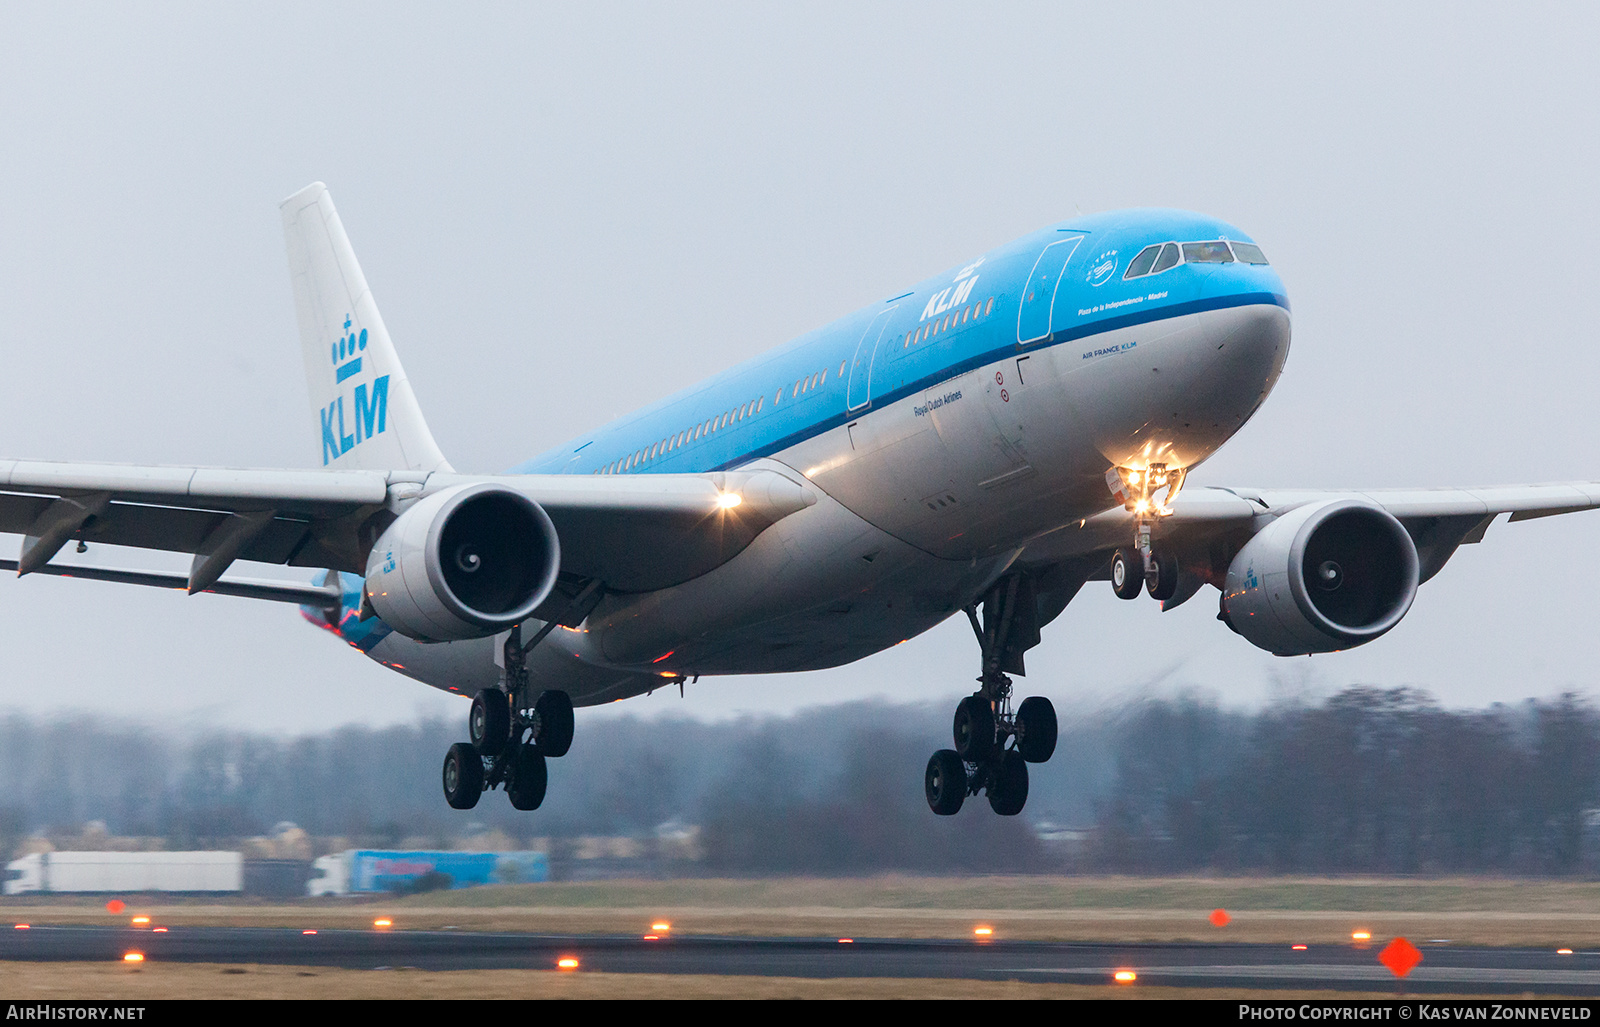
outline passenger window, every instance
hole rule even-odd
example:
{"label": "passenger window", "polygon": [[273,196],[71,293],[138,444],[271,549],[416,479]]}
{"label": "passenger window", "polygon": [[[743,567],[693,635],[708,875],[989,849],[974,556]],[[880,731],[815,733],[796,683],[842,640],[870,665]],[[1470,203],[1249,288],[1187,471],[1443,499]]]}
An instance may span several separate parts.
{"label": "passenger window", "polygon": [[1269,263],[1262,250],[1252,243],[1232,242],[1232,249],[1237,259],[1241,262],[1253,264],[1265,265]]}
{"label": "passenger window", "polygon": [[764,407],[764,395],[758,398],[756,406],[756,412],[760,412]]}
{"label": "passenger window", "polygon": [[1124,276],[1125,279],[1131,279],[1149,274],[1162,248],[1160,243],[1143,248],[1130,264]]}
{"label": "passenger window", "polygon": [[817,383],[819,386],[826,382],[827,375],[829,370],[825,369],[821,373],[821,375]]}
{"label": "passenger window", "polygon": [[1204,242],[1183,243],[1182,248],[1185,262],[1211,262],[1220,263],[1233,262],[1233,257],[1225,241],[1208,241]]}
{"label": "passenger window", "polygon": [[1176,243],[1168,242],[1161,249],[1159,257],[1152,269],[1152,273],[1160,273],[1176,265],[1179,261],[1180,252]]}
{"label": "passenger window", "polygon": [[848,358],[842,362],[838,373],[842,376],[845,372]]}
{"label": "passenger window", "polygon": [[984,311],[985,315],[991,313],[994,305],[995,300],[992,296],[987,302]]}

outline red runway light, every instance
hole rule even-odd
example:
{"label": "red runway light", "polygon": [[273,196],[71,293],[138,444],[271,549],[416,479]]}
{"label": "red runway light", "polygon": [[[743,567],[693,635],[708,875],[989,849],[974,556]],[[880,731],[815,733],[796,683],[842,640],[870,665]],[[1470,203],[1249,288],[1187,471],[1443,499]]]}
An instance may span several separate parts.
{"label": "red runway light", "polygon": [[1403,978],[1423,960],[1423,954],[1405,938],[1397,937],[1380,952],[1378,958],[1395,976]]}
{"label": "red runway light", "polygon": [[126,909],[125,903],[120,900],[113,900],[107,901],[106,906],[107,911],[115,915],[120,914]]}
{"label": "red runway light", "polygon": [[1209,918],[1212,925],[1219,928],[1226,926],[1231,920],[1230,916],[1223,908],[1217,908],[1210,913]]}

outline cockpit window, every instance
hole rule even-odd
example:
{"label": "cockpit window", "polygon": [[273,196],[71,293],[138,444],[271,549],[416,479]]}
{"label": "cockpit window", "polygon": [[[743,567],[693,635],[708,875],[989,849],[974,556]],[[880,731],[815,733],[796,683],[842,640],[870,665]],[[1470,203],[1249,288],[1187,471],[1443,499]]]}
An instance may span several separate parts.
{"label": "cockpit window", "polygon": [[1260,248],[1254,244],[1234,241],[1232,245],[1233,252],[1238,260],[1245,263],[1265,265],[1269,263]]}
{"label": "cockpit window", "polygon": [[1251,243],[1231,242],[1224,240],[1195,242],[1154,244],[1143,248],[1130,263],[1123,278],[1130,279],[1163,272],[1183,262],[1196,263],[1225,263],[1237,261],[1242,263],[1266,265],[1268,261],[1259,247]]}
{"label": "cockpit window", "polygon": [[1188,262],[1211,262],[1220,263],[1233,262],[1234,258],[1225,241],[1210,241],[1204,242],[1183,243],[1182,247],[1184,260]]}
{"label": "cockpit window", "polygon": [[1151,269],[1161,248],[1161,244],[1155,244],[1144,248],[1131,262],[1124,276],[1125,279],[1131,279],[1151,273]]}

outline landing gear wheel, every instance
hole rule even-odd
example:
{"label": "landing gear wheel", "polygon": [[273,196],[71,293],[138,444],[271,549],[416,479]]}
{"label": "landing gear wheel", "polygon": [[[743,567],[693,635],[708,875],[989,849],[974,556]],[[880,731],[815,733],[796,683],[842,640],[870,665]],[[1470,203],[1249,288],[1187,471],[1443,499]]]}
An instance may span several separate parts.
{"label": "landing gear wheel", "polygon": [[506,693],[498,689],[486,689],[478,692],[473,700],[469,716],[469,737],[474,747],[483,755],[491,757],[499,755],[503,751],[510,736],[510,708]]}
{"label": "landing gear wheel", "polygon": [[973,695],[965,698],[959,703],[954,717],[953,730],[955,751],[960,759],[974,762],[983,760],[991,754],[995,746],[995,717],[990,703],[980,695]]}
{"label": "landing gear wheel", "polygon": [[545,757],[535,745],[522,745],[514,756],[506,786],[507,795],[514,808],[524,811],[535,810],[541,805],[546,793],[548,781],[548,772]]}
{"label": "landing gear wheel", "polygon": [[455,809],[472,809],[481,797],[484,775],[482,760],[478,750],[470,743],[454,743],[447,752],[442,771],[443,787],[448,804]]}
{"label": "landing gear wheel", "polygon": [[959,812],[968,791],[968,780],[965,766],[960,756],[952,750],[939,750],[933,754],[927,765],[925,776],[925,794],[930,807],[935,814],[949,816]]}
{"label": "landing gear wheel", "polygon": [[565,755],[570,748],[574,734],[574,722],[573,705],[567,693],[559,691],[546,691],[539,696],[534,705],[534,710],[538,716],[539,726],[535,739],[541,752],[547,757],[560,757]]}
{"label": "landing gear wheel", "polygon": [[988,799],[995,813],[1004,816],[1014,816],[1021,812],[1026,802],[1029,782],[1026,762],[1020,753],[1015,750],[1008,750],[1001,755],[991,768],[988,789]]}
{"label": "landing gear wheel", "polygon": [[1114,591],[1119,598],[1127,600],[1136,598],[1144,587],[1145,581],[1143,556],[1140,552],[1118,549],[1112,557],[1111,570],[1111,579]]}
{"label": "landing gear wheel", "polygon": [[1048,761],[1053,754],[1057,742],[1058,726],[1053,704],[1046,697],[1034,696],[1023,700],[1017,710],[1015,718],[1015,734],[1018,751],[1026,762],[1041,763]]}
{"label": "landing gear wheel", "polygon": [[1152,554],[1151,560],[1154,573],[1147,582],[1149,594],[1156,600],[1164,602],[1174,595],[1178,586],[1178,561],[1171,553],[1159,552]]}

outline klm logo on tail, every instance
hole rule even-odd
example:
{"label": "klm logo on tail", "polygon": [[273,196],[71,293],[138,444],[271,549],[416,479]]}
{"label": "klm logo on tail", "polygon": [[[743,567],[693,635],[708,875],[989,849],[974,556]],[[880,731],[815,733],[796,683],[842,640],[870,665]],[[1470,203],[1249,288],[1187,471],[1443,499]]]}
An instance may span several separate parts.
{"label": "klm logo on tail", "polygon": [[[320,412],[323,465],[342,456],[364,441],[384,432],[386,428],[389,375],[382,375],[370,383],[362,382],[355,385],[353,393],[348,395],[352,417],[349,424],[352,434],[346,434],[346,394],[341,391],[337,398]],[[330,357],[335,370],[335,383],[342,388],[346,381],[361,374],[363,367],[363,354],[368,344],[367,329],[352,331],[352,322],[348,314],[344,323],[344,335],[330,348]]]}

